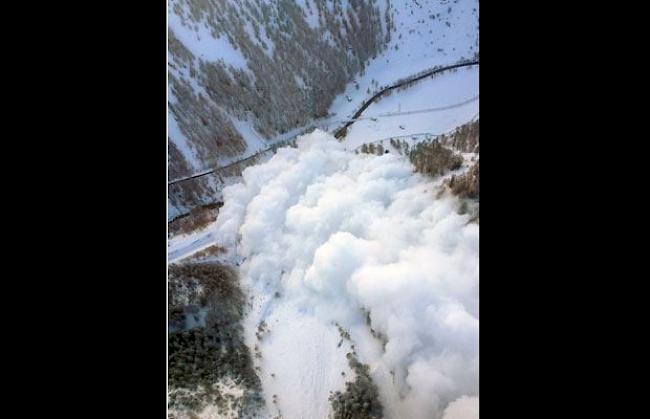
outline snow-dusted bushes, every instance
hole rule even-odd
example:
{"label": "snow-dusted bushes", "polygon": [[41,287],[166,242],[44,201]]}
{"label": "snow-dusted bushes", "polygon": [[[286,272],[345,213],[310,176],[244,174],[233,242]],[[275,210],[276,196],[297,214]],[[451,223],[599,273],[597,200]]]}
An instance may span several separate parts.
{"label": "snow-dusted bushes", "polygon": [[216,157],[215,153],[218,149],[218,155],[224,157],[239,155],[246,150],[246,143],[231,121],[217,105],[206,97],[195,92],[190,83],[185,79],[177,77],[171,71],[169,77],[170,89],[176,101],[169,104],[170,117],[175,118],[180,130],[195,150],[199,159],[204,162],[208,162]]}
{"label": "snow-dusted bushes", "polygon": [[444,147],[437,139],[430,142],[421,142],[414,146],[409,154],[409,158],[414,167],[416,172],[422,173],[432,176],[437,176],[442,175],[448,171],[458,169],[461,165],[463,161],[462,157],[454,153],[451,149]]}
{"label": "snow-dusted bushes", "polygon": [[[250,352],[244,343],[241,322],[243,313],[244,297],[238,286],[236,272],[220,264],[190,263],[169,266],[169,281],[168,285],[170,324],[168,348],[169,382],[169,410],[174,413],[199,413],[206,405],[213,405],[220,409],[237,408],[239,417],[243,417],[261,407],[260,382],[253,368]],[[243,394],[233,403],[226,403],[226,395],[221,393],[218,385],[228,380],[243,389]]]}
{"label": "snow-dusted bushes", "polygon": [[350,367],[355,373],[356,377],[354,381],[349,381],[345,383],[345,392],[338,391],[331,395],[330,399],[332,411],[329,419],[378,419],[383,417],[383,408],[379,399],[379,395],[377,387],[373,382],[369,374],[369,369],[368,365],[360,363],[352,353],[348,353],[348,362]]}
{"label": "snow-dusted bushes", "polygon": [[465,124],[459,127],[447,137],[446,135],[443,140],[444,144],[448,145],[461,152],[468,153],[479,153],[479,120],[476,121]]}
{"label": "snow-dusted bushes", "polygon": [[179,217],[168,223],[168,229],[170,236],[181,234],[187,234],[205,227],[216,220],[221,203],[215,203],[202,206],[196,207],[191,210],[189,214]]}
{"label": "snow-dusted bushes", "polygon": [[449,180],[448,185],[453,193],[460,198],[479,199],[479,161],[477,161],[470,169],[467,173],[457,177],[453,177]]}

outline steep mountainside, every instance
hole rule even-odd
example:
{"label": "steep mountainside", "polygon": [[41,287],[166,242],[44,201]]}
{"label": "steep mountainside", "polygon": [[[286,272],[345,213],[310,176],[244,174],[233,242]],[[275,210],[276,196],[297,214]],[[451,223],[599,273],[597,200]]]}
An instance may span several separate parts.
{"label": "steep mountainside", "polygon": [[[474,0],[407,0],[400,2],[380,0],[169,0],[168,58],[169,82],[169,179],[175,179],[229,164],[268,148],[277,141],[292,139],[303,127],[311,129],[315,120],[329,122],[320,128],[334,127],[337,119],[345,118],[364,100],[387,84],[436,65],[447,64],[476,55],[478,48],[478,2]],[[196,205],[214,202],[229,179],[222,176],[207,176],[170,187],[169,217],[188,212]]]}
{"label": "steep mountainside", "polygon": [[382,13],[377,0],[326,1],[236,1],[171,0],[169,23],[169,77],[170,141],[183,158],[172,158],[171,165],[175,173],[187,175],[188,167],[197,170],[211,164],[226,162],[243,153],[259,147],[260,138],[269,138],[305,124],[311,119],[325,116],[332,101],[356,72],[363,70],[366,61],[378,54],[387,41],[388,14]]}

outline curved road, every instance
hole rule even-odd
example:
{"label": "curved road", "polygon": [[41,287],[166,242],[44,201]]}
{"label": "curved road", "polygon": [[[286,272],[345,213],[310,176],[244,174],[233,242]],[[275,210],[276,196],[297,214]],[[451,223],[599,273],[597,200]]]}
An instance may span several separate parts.
{"label": "curved road", "polygon": [[[398,82],[381,90],[364,102],[360,108],[355,113],[345,124],[333,134],[338,139],[345,137],[348,127],[358,120],[363,112],[373,103],[390,91],[410,84],[439,73],[457,68],[479,65],[479,60],[471,60],[433,69],[419,75],[408,78]],[[215,169],[211,169],[178,179],[172,180],[168,182],[168,186],[181,182],[212,174],[216,172],[236,165],[240,163],[254,158],[261,154],[269,151],[278,146],[277,142],[266,149],[258,151],[252,155],[245,158]],[[315,121],[306,127],[299,128],[299,130],[306,131],[320,124]]]}
{"label": "curved road", "polygon": [[471,61],[467,61],[439,68],[428,71],[420,75],[412,77],[385,88],[374,95],[364,103],[361,107],[344,126],[338,129],[334,135],[338,139],[345,137],[348,127],[355,122],[356,119],[360,117],[363,112],[374,102],[390,91],[398,88],[418,81],[438,73],[457,68],[466,67],[474,65],[479,65],[479,60],[475,60]]}

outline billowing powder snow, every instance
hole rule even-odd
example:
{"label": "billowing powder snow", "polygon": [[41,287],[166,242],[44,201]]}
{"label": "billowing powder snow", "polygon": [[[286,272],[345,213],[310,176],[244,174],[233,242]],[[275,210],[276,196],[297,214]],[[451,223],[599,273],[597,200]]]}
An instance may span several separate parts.
{"label": "billowing powder snow", "polygon": [[[368,364],[388,418],[476,419],[478,386],[478,301],[479,227],[457,212],[458,200],[449,196],[437,197],[434,181],[413,173],[409,161],[395,154],[374,156],[349,152],[329,134],[317,131],[299,139],[297,149],[281,148],[268,162],[245,169],[241,183],[224,188],[224,205],[212,230],[220,243],[234,249],[243,262],[240,267],[241,278],[254,300],[247,327],[247,344],[259,346],[261,375],[267,406],[274,406],[287,417],[322,418],[327,416],[329,391],[343,390],[346,347],[338,350],[336,323],[349,332],[360,362]],[[269,330],[260,340],[252,335],[263,319]],[[369,311],[369,325],[362,309]]]}
{"label": "billowing powder snow", "polygon": [[479,418],[479,402],[477,397],[468,397],[464,396],[450,404],[445,411],[443,419],[458,419]]}

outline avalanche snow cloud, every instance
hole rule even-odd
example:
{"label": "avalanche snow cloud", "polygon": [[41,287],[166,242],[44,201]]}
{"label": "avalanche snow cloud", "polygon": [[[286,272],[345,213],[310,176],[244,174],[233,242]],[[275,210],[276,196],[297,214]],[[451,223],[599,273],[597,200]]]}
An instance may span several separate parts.
{"label": "avalanche snow cloud", "polygon": [[[457,212],[458,200],[449,196],[437,197],[437,184],[432,180],[413,173],[407,158],[392,154],[376,156],[352,153],[326,132],[317,131],[298,139],[298,148],[283,148],[267,162],[244,170],[243,182],[224,189],[224,204],[216,224],[217,235],[243,259],[240,269],[242,280],[270,302],[256,320],[261,320],[280,304],[294,304],[301,315],[310,316],[328,328],[337,323],[349,331],[360,361],[369,365],[372,377],[378,386],[386,417],[466,419],[478,416],[478,301],[479,227]],[[299,370],[301,361],[293,358],[289,363]],[[301,398],[296,392],[278,396]],[[292,328],[289,321],[276,327]],[[270,297],[281,294],[281,302]]]}

